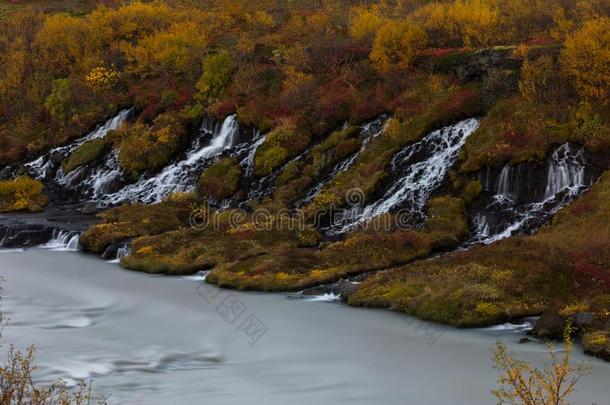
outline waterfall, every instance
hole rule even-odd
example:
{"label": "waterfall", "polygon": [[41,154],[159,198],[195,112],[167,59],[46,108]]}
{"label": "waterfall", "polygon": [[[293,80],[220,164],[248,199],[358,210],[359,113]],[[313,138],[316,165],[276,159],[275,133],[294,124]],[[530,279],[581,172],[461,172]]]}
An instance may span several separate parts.
{"label": "waterfall", "polygon": [[115,259],[114,259],[109,262],[114,263],[120,263],[122,258],[127,256],[131,253],[131,249],[129,244],[126,243],[117,249]]}
{"label": "waterfall", "polygon": [[529,195],[541,195],[540,201],[524,202],[515,197],[514,190],[522,188],[517,182],[521,177],[513,174],[527,168],[523,166],[516,167],[504,166],[499,176],[495,193],[490,203],[473,217],[473,235],[468,244],[480,243],[487,244],[509,237],[517,233],[532,232],[544,224],[556,213],[579,196],[592,184],[591,179],[587,179],[586,172],[587,165],[583,148],[577,148],[567,143],[556,148],[547,159],[545,167],[546,173],[546,180],[542,186],[545,192],[537,194],[535,189],[528,190]]}
{"label": "waterfall", "polygon": [[239,163],[245,170],[245,177],[248,178],[252,177],[254,169],[254,160],[256,153],[258,149],[266,140],[266,136],[262,136],[256,131],[254,138],[254,142],[247,148],[247,152],[246,157]]}
{"label": "waterfall", "polygon": [[333,180],[338,174],[346,171],[350,168],[372,140],[380,135],[385,129],[386,117],[381,117],[365,124],[360,127],[360,133],[364,138],[362,141],[360,149],[335,165],[329,174],[318,181],[316,183],[312,188],[310,188],[302,199],[295,203],[295,206],[301,207],[308,203],[320,193],[324,186]]}
{"label": "waterfall", "polygon": [[[38,158],[25,164],[29,172],[36,178],[43,179],[50,175],[51,169],[56,165],[54,157],[58,155],[66,157],[77,148],[86,142],[95,139],[105,137],[110,131],[115,130],[132,115],[134,108],[122,110],[115,116],[107,121],[85,136],[78,139],[67,145],[54,148]],[[71,184],[70,182],[75,176],[70,179],[66,179],[60,168],[56,175],[59,180],[58,182],[63,185]]]}
{"label": "waterfall", "polygon": [[498,184],[497,182],[496,190],[497,194],[509,197],[511,196],[511,189],[513,174],[513,167],[509,165],[505,165],[502,170],[498,179]]}
{"label": "waterfall", "polygon": [[476,119],[469,119],[426,135],[421,141],[408,146],[396,155],[392,162],[391,174],[395,179],[382,197],[361,209],[356,209],[346,217],[341,218],[339,224],[333,224],[330,233],[335,234],[343,233],[380,215],[398,208],[406,208],[412,213],[414,218],[421,219],[425,218],[423,210],[432,192],[440,186],[447,172],[457,158],[459,151],[469,136],[476,131],[480,122]]}
{"label": "waterfall", "polygon": [[547,179],[547,185],[545,191],[545,198],[551,197],[565,189],[577,188],[585,184],[585,164],[584,151],[582,148],[575,150],[573,146],[567,143],[557,148],[553,153],[550,161]]}
{"label": "waterfall", "polygon": [[[111,205],[126,202],[138,202],[152,203],[161,201],[167,195],[174,192],[190,191],[194,190],[197,177],[214,158],[232,147],[239,131],[239,127],[235,114],[226,118],[220,128],[210,120],[204,120],[200,130],[200,134],[193,142],[184,159],[167,166],[156,176],[149,178],[142,178],[135,182],[114,193],[106,194],[100,189],[94,189],[94,195],[98,196],[98,201],[105,205]],[[95,184],[105,184],[99,179],[95,179]],[[201,146],[211,137],[209,144]]]}
{"label": "waterfall", "polygon": [[58,230],[54,230],[52,239],[46,243],[40,246],[42,248],[61,251],[79,251],[79,242],[80,234],[75,232],[70,231]]}

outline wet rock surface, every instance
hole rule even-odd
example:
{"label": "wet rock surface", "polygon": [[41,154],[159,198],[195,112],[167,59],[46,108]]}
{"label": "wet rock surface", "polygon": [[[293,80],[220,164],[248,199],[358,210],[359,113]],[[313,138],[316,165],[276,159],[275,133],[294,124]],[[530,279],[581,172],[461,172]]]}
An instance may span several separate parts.
{"label": "wet rock surface", "polygon": [[97,218],[90,215],[89,216],[81,214],[81,208],[84,204],[68,204],[64,205],[53,205],[46,208],[43,212],[35,213],[0,214],[0,247],[6,248],[29,247],[43,244],[51,240],[56,233],[60,231],[68,231],[79,233],[87,229],[89,226],[98,222]]}

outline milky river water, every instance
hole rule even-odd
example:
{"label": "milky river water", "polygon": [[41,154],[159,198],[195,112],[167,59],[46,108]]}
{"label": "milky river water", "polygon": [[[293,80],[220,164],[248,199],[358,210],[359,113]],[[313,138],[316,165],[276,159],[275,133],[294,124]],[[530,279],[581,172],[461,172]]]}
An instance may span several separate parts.
{"label": "milky river water", "polygon": [[[490,349],[498,338],[503,340],[518,357],[541,364],[545,358],[544,347],[538,343],[516,344],[522,335],[509,326],[480,330],[458,330],[422,322],[407,316],[387,311],[352,308],[326,299],[298,299],[285,294],[245,293],[219,289],[202,283],[201,277],[157,277],[124,270],[117,265],[82,253],[35,248],[24,251],[0,251],[0,275],[4,278],[1,309],[9,324],[0,340],[3,357],[10,342],[22,349],[34,343],[37,350],[37,379],[46,382],[60,377],[72,384],[77,379],[92,380],[94,393],[106,396],[112,404],[491,404],[496,402],[491,394],[497,376],[490,359]],[[610,404],[610,364],[583,356],[577,346],[574,361],[591,361],[594,366],[592,374],[583,380],[573,400],[575,404]]]}

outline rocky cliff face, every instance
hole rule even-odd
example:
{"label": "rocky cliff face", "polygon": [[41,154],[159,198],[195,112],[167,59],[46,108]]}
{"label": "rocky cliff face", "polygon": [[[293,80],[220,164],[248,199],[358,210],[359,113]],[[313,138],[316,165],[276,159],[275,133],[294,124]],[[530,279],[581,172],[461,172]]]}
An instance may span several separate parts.
{"label": "rocky cliff face", "polygon": [[[514,70],[520,68],[523,60],[514,54],[516,46],[499,46],[496,47],[478,50],[473,52],[467,52],[457,51],[439,59],[434,64],[434,68],[442,72],[453,73],[462,80],[469,80],[480,79],[486,76],[491,72],[495,70]],[[529,47],[530,56],[533,60],[544,54],[555,56],[559,53],[560,45],[549,45],[551,46]]]}

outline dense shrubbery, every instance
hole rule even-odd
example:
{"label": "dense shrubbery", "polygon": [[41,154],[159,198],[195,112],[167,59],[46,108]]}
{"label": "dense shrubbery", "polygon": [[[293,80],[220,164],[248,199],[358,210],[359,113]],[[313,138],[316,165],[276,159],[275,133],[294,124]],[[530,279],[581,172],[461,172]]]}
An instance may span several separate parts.
{"label": "dense shrubbery", "polygon": [[119,152],[119,161],[124,172],[134,178],[146,170],[156,171],[165,166],[184,143],[184,137],[187,132],[183,122],[168,113],[157,116],[151,126],[138,122],[125,125],[114,134]]}
{"label": "dense shrubbery", "polygon": [[[419,63],[422,57],[434,59],[460,48],[470,49],[511,44],[535,45],[566,42],[559,61],[553,62],[563,74],[560,87],[572,89],[579,98],[590,103],[583,125],[601,129],[595,144],[606,147],[608,87],[608,15],[610,8],[606,0],[584,1],[522,0],[476,0],[424,3],[417,0],[394,2],[358,2],[353,7],[337,0],[324,2],[282,2],[274,0],[247,1],[211,0],[204,3],[180,0],[139,3],[110,2],[83,16],[43,12],[21,6],[11,9],[11,17],[0,20],[0,163],[11,162],[81,134],[122,105],[135,104],[140,112],[140,119],[148,123],[164,112],[198,119],[206,111],[220,116],[236,110],[241,121],[265,131],[292,121],[303,143],[308,133],[319,137],[345,120],[359,122],[385,111],[409,112],[427,102],[405,96],[418,81],[408,80],[417,71],[426,73],[428,65]],[[523,97],[540,97],[540,91],[556,88],[556,79],[548,77],[548,61],[527,61]],[[282,150],[272,149],[262,173],[284,159]]]}
{"label": "dense shrubbery", "polygon": [[239,183],[242,173],[242,169],[237,160],[233,158],[229,158],[218,161],[207,168],[201,176],[198,183],[198,190],[199,194],[205,197],[210,197],[218,201],[231,197],[238,189]]}
{"label": "dense shrubbery", "polygon": [[13,180],[0,181],[0,212],[22,211],[26,210],[34,212],[39,211],[48,203],[48,199],[44,192],[44,185],[38,181],[25,176],[21,176]]}

